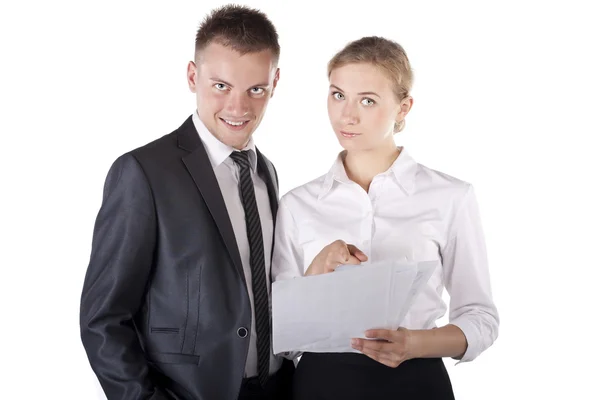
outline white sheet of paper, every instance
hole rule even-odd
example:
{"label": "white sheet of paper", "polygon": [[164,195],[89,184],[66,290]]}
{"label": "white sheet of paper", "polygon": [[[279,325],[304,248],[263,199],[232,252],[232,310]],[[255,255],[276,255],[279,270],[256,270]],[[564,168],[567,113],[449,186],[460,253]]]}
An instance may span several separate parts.
{"label": "white sheet of paper", "polygon": [[422,285],[428,280],[438,261],[431,262],[393,262],[340,267],[334,273],[277,281],[272,286],[273,338],[273,353],[306,351],[317,352],[356,352],[350,345],[351,338],[364,336],[365,330],[378,328],[397,329]]}
{"label": "white sheet of paper", "polygon": [[417,271],[412,285],[403,302],[397,304],[402,304],[402,307],[398,307],[398,312],[390,322],[391,326],[399,327],[415,300],[421,289],[428,281],[436,267],[440,264],[439,261],[426,261],[417,263]]}

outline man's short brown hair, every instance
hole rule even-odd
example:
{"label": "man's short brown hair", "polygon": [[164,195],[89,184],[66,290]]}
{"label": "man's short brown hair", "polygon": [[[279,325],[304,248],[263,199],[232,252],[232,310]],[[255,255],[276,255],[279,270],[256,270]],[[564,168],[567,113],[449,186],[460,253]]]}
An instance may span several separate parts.
{"label": "man's short brown hair", "polygon": [[241,54],[253,53],[271,49],[276,64],[279,58],[280,50],[277,32],[273,24],[264,13],[258,10],[238,5],[226,5],[212,11],[201,24],[196,34],[195,49],[195,59],[198,60],[199,52],[214,42],[230,48]]}

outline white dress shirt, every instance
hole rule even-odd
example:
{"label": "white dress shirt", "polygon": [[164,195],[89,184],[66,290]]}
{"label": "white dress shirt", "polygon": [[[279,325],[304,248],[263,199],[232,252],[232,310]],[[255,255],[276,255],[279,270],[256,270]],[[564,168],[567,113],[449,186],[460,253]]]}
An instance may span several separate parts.
{"label": "white dress shirt", "polygon": [[404,149],[390,168],[374,178],[367,192],[348,178],[342,162],[346,152],[341,153],[328,173],[291,191],[281,198],[276,226],[272,273],[273,281],[303,276],[313,259],[325,246],[338,239],[355,245],[367,255],[370,262],[393,260],[420,261],[439,260],[441,265],[433,274],[400,325],[409,329],[427,329],[436,327],[436,321],[445,315],[447,307],[441,296],[445,286],[450,296],[449,322],[459,327],[465,334],[468,344],[467,350],[460,361],[471,361],[492,344],[498,336],[499,317],[492,298],[485,243],[476,198],[471,185],[448,175],[428,168],[415,162]]}
{"label": "white dress shirt", "polygon": [[[246,229],[245,215],[239,191],[239,167],[229,156],[235,149],[221,142],[209,132],[198,116],[196,111],[191,118],[206,150],[218,182],[231,221],[242,263],[249,297],[252,310],[252,325],[249,330],[250,334],[250,341],[245,370],[245,377],[258,376],[256,337],[254,299],[253,294],[249,244]],[[265,267],[265,277],[268,278],[271,262],[271,252],[273,241],[273,221],[267,186],[257,173],[257,157],[255,145],[252,138],[243,150],[250,150],[251,177],[252,176],[263,236]],[[270,369],[271,375],[278,370],[282,362],[281,358],[271,354]],[[270,285],[266,284],[268,289],[270,299]]]}

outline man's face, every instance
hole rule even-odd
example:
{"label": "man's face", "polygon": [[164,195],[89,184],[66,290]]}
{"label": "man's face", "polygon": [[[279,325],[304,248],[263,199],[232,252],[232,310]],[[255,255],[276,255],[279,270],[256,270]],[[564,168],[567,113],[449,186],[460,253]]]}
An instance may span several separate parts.
{"label": "man's face", "polygon": [[234,50],[214,42],[205,47],[197,57],[197,64],[191,61],[188,66],[188,83],[191,91],[196,93],[198,114],[200,119],[211,133],[220,141],[232,147],[240,150],[245,147],[253,133],[260,123],[265,113],[269,100],[273,94],[279,78],[279,73],[274,56],[270,50],[242,55]]}

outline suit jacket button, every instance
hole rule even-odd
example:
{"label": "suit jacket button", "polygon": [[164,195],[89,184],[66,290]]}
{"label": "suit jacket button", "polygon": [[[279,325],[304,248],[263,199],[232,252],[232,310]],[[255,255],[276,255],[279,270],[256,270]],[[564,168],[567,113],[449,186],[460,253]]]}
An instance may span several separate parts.
{"label": "suit jacket button", "polygon": [[245,328],[243,327],[239,327],[237,331],[237,335],[241,338],[246,338],[248,335],[248,330]]}

